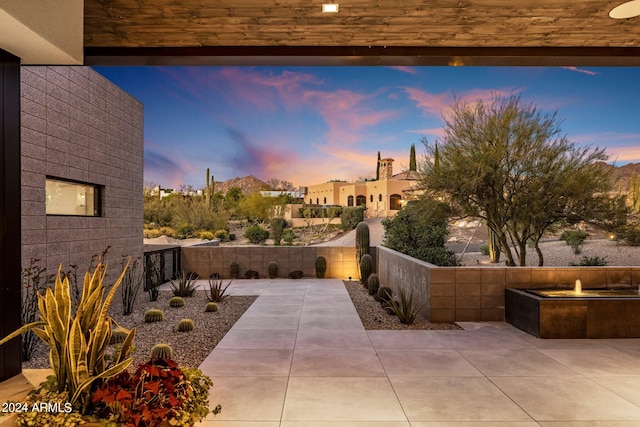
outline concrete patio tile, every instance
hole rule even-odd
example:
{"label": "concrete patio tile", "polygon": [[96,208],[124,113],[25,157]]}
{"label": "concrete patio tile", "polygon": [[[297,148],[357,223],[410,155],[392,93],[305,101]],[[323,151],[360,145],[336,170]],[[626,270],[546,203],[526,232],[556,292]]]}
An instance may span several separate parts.
{"label": "concrete patio tile", "polygon": [[640,394],[639,392],[640,376],[595,376],[589,378],[614,393],[636,405],[640,406]]}
{"label": "concrete patio tile", "polygon": [[483,377],[391,377],[390,380],[395,391],[410,422],[427,421],[531,421],[533,420],[508,397],[487,379]]}
{"label": "concrete patio tile", "polygon": [[196,423],[195,426],[200,427],[280,427],[280,421],[267,422],[249,421],[227,421],[212,419],[214,420],[204,420],[199,423]]}
{"label": "concrete patio tile", "polygon": [[261,295],[251,306],[261,306],[285,304],[297,304],[302,305],[304,299],[304,295],[288,295],[284,296],[280,295]]}
{"label": "concrete patio tile", "polygon": [[378,352],[379,359],[383,366],[385,371],[389,377],[397,376],[414,377],[440,377],[444,376],[459,377],[474,377],[483,375],[476,369],[457,352],[453,350],[395,351],[384,350]]}
{"label": "concrete patio tile", "polygon": [[305,288],[303,284],[302,286],[295,288],[289,288],[281,287],[283,288],[275,287],[269,287],[265,289],[261,292],[261,295],[275,295],[279,296],[294,295],[305,295]]}
{"label": "concrete patio tile", "polygon": [[300,330],[309,329],[332,329],[336,330],[341,329],[362,329],[363,327],[361,320],[357,315],[349,315],[331,316],[329,317],[321,315],[309,315],[301,316],[299,328]]}
{"label": "concrete patio tile", "polygon": [[332,427],[411,427],[408,422],[399,422],[390,421],[386,422],[384,421],[380,422],[368,421],[332,421],[328,424],[326,421],[314,422],[316,421],[296,422],[285,422],[287,421],[281,423],[281,427],[324,427],[328,425]]}
{"label": "concrete patio tile", "polygon": [[347,307],[352,307],[353,304],[347,293],[344,295],[337,295],[333,294],[323,293],[324,294],[309,295],[305,295],[304,305],[322,306]]}
{"label": "concrete patio tile", "polygon": [[443,338],[439,331],[407,330],[369,330],[367,333],[375,349],[380,350],[416,350],[439,349],[451,349],[449,342]]}
{"label": "concrete patio tile", "polygon": [[458,350],[471,349],[476,349],[480,348],[488,350],[503,349],[516,349],[527,348],[528,346],[520,340],[514,338],[498,331],[486,331],[482,330],[474,331],[466,331],[452,330],[450,331],[441,331],[442,338],[446,340],[450,348]]}
{"label": "concrete patio tile", "polygon": [[281,421],[407,421],[403,411],[387,378],[363,377],[290,377],[283,414]]}
{"label": "concrete patio tile", "polygon": [[540,351],[557,361],[569,367],[579,373],[586,376],[613,375],[640,375],[640,359],[614,349],[603,347],[598,349],[542,349]]}
{"label": "concrete patio tile", "polygon": [[342,316],[344,315],[357,316],[357,312],[354,307],[334,306],[330,306],[324,305],[318,306],[311,304],[305,304],[302,309],[301,313],[303,317],[311,315],[328,316]]}
{"label": "concrete patio tile", "polygon": [[564,421],[554,422],[555,421],[540,422],[538,425],[542,427],[610,427],[638,427],[638,421],[620,421],[606,420],[604,421]]}
{"label": "concrete patio tile", "polygon": [[231,329],[260,329],[265,330],[269,329],[278,330],[276,329],[296,330],[300,319],[298,315],[278,316],[242,316]]}
{"label": "concrete patio tile", "polygon": [[215,374],[223,374],[227,376],[284,376],[289,375],[290,368],[293,351],[285,349],[215,349],[200,365],[202,370],[208,372]]}
{"label": "concrete patio tile", "polygon": [[217,345],[215,349],[293,349],[296,341],[297,331],[293,329],[267,330],[250,329],[232,329]]}
{"label": "concrete patio tile", "polygon": [[605,420],[637,420],[640,424],[640,408],[587,378],[579,377],[491,377],[492,381],[514,401],[537,421],[572,421]]}
{"label": "concrete patio tile", "polygon": [[539,427],[538,423],[534,421],[506,422],[490,421],[486,422],[478,421],[469,421],[465,422],[411,422],[411,427]]}
{"label": "concrete patio tile", "polygon": [[504,350],[493,350],[489,352],[484,350],[460,350],[460,354],[485,376],[565,376],[578,375],[577,372],[549,357],[539,351],[531,349],[506,349]]}
{"label": "concrete patio tile", "polygon": [[299,316],[301,312],[302,308],[302,304],[295,304],[282,303],[278,304],[261,304],[253,305],[247,309],[244,315],[251,317],[256,316]]}
{"label": "concrete patio tile", "polygon": [[296,348],[291,367],[291,376],[324,377],[340,376],[361,377],[385,377],[385,373],[376,354],[373,349],[309,349],[303,350]]}
{"label": "concrete patio tile", "polygon": [[282,412],[288,380],[287,376],[277,377],[217,377],[208,372],[214,383],[209,398],[210,408],[215,408],[219,403],[222,407],[222,412],[217,415],[209,414],[205,420],[213,426],[218,426],[215,422],[233,420],[247,422],[253,426],[255,422],[261,422],[270,421],[279,422]]}
{"label": "concrete patio tile", "polygon": [[371,344],[367,335],[364,329],[350,329],[346,330],[338,329],[320,329],[306,328],[298,331],[295,349],[349,349],[360,348],[371,349]]}

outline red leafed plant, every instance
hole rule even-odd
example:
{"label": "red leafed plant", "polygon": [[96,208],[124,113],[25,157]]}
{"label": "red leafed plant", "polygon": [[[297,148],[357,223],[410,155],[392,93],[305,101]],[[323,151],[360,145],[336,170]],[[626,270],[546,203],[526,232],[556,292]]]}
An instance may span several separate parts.
{"label": "red leafed plant", "polygon": [[158,359],[140,365],[134,375],[125,371],[107,381],[93,394],[94,414],[101,418],[131,427],[147,427],[156,426],[165,421],[182,418],[181,411],[184,402],[188,399],[191,392],[191,387],[184,374],[174,361],[169,359]]}

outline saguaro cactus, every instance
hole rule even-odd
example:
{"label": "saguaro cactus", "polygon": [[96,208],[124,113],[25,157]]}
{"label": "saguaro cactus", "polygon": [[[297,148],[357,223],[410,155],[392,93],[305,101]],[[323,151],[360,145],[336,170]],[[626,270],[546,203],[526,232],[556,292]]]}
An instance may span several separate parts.
{"label": "saguaro cactus", "polygon": [[357,262],[360,263],[362,256],[369,253],[370,240],[369,229],[368,225],[364,222],[359,222],[356,227],[356,242]]}
{"label": "saguaro cactus", "polygon": [[368,254],[364,254],[360,261],[360,267],[361,283],[368,286],[368,280],[369,276],[373,273],[373,264],[372,257]]}

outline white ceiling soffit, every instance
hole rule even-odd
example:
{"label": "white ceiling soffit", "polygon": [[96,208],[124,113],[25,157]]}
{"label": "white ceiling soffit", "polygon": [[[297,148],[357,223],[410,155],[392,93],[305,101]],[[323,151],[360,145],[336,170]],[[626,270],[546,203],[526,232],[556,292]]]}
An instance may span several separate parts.
{"label": "white ceiling soffit", "polygon": [[84,4],[83,0],[40,0],[36,1],[14,0],[1,0],[0,5],[0,48],[20,57],[23,65],[37,64],[78,65],[83,63],[83,34]]}

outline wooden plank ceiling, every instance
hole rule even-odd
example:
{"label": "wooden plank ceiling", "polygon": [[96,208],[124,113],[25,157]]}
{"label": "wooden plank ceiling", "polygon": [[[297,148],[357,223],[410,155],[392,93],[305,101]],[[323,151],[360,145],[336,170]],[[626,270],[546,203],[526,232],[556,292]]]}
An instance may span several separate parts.
{"label": "wooden plank ceiling", "polygon": [[88,50],[135,48],[287,47],[291,48],[310,47],[435,48],[601,48],[640,48],[640,18],[615,20],[608,17],[609,11],[621,1],[612,0],[335,0],[340,3],[338,14],[322,14],[320,0],[85,0],[85,18],[84,41]]}

